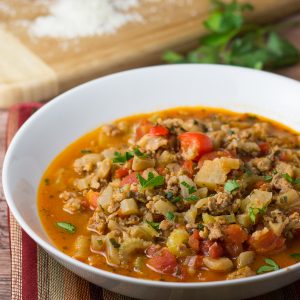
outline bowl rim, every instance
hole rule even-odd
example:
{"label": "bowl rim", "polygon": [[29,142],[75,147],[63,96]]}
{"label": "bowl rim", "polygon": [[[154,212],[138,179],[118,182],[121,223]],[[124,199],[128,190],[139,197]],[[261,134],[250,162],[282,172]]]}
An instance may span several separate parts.
{"label": "bowl rim", "polygon": [[91,266],[75,259],[69,256],[61,251],[53,245],[45,241],[36,234],[25,221],[16,206],[8,182],[7,174],[14,150],[23,135],[38,118],[53,106],[58,105],[64,101],[69,101],[70,96],[83,89],[88,89],[90,85],[93,85],[106,80],[114,80],[119,77],[125,76],[141,72],[152,72],[152,70],[169,69],[182,69],[181,72],[185,69],[195,68],[203,69],[207,68],[217,70],[224,69],[247,73],[251,73],[265,76],[271,78],[280,80],[292,85],[296,84],[300,87],[300,83],[296,80],[280,75],[264,71],[235,66],[208,64],[181,64],[179,65],[159,65],[132,69],[111,74],[92,80],[77,86],[59,95],[43,106],[22,125],[13,138],[7,149],[3,162],[2,179],[4,195],[9,208],[16,219],[22,228],[33,240],[50,254],[71,265],[80,268],[87,272],[101,276],[107,279],[111,279],[142,286],[149,286],[165,288],[182,289],[204,288],[226,286],[241,285],[261,281],[266,281],[272,278],[284,276],[288,272],[300,271],[300,262],[294,264],[276,271],[244,278],[227,280],[222,280],[206,282],[172,282],[152,280],[132,277],[118,274]]}

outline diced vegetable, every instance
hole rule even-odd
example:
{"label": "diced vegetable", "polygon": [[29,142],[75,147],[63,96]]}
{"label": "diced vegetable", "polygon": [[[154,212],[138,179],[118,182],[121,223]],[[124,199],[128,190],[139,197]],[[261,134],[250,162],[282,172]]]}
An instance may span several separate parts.
{"label": "diced vegetable", "polygon": [[129,169],[127,168],[120,168],[116,170],[115,173],[115,177],[118,178],[122,178],[128,175],[129,173]]}
{"label": "diced vegetable", "polygon": [[135,200],[136,199],[131,198],[128,198],[121,201],[120,206],[120,214],[124,216],[135,214],[137,214],[139,213],[139,209]]}
{"label": "diced vegetable", "polygon": [[232,261],[228,258],[224,257],[215,259],[210,257],[204,257],[203,260],[203,264],[204,262],[205,266],[212,270],[222,272],[226,272],[230,271],[233,267],[233,265]]}
{"label": "diced vegetable", "polygon": [[166,216],[168,212],[173,212],[177,209],[176,208],[173,204],[168,201],[165,201],[160,199],[154,203],[154,209],[156,213],[161,214],[165,216]]}
{"label": "diced vegetable", "polygon": [[224,184],[227,178],[227,174],[233,169],[239,169],[240,163],[238,159],[227,158],[223,157],[224,158],[217,158],[211,161],[205,161],[202,167],[196,175],[194,180],[197,185],[201,187],[205,186],[210,189],[214,189],[219,184]]}
{"label": "diced vegetable", "polygon": [[87,194],[86,195],[87,200],[91,208],[92,209],[96,209],[98,206],[98,200],[100,193],[98,192],[92,191],[94,190],[89,190]]}
{"label": "diced vegetable", "polygon": [[287,209],[288,208],[299,207],[300,209],[300,199],[299,192],[293,189],[290,189],[286,192],[278,195],[278,197],[276,201],[276,204],[280,207]]}
{"label": "diced vegetable", "polygon": [[165,127],[160,125],[156,125],[156,126],[151,127],[149,133],[150,135],[159,136],[165,136],[169,134],[169,130]]}
{"label": "diced vegetable", "polygon": [[134,156],[132,164],[132,167],[133,171],[140,171],[144,170],[148,168],[151,168],[155,166],[155,160],[151,158],[144,158],[136,156]]}
{"label": "diced vegetable", "polygon": [[99,197],[98,200],[98,205],[102,207],[105,210],[107,210],[110,205],[112,204],[112,200],[113,190],[111,185],[108,185],[102,192]]}
{"label": "diced vegetable", "polygon": [[129,185],[134,183],[138,183],[137,174],[138,173],[134,172],[130,174],[123,178],[120,185],[123,186],[129,184]]}
{"label": "diced vegetable", "polygon": [[106,238],[105,235],[98,235],[92,234],[91,237],[91,250],[97,252],[98,252],[102,251],[105,247]]}
{"label": "diced vegetable", "polygon": [[233,158],[232,154],[228,151],[222,151],[218,150],[220,151],[213,151],[206,154],[202,155],[199,161],[198,162],[198,166],[200,170],[206,160],[214,160],[216,158],[226,157]]}
{"label": "diced vegetable", "polygon": [[178,176],[180,185],[181,191],[181,195],[183,198],[187,198],[188,197],[192,194],[196,194],[195,193],[197,190],[196,185],[193,181],[193,180],[189,178],[189,177],[185,175]]}
{"label": "diced vegetable", "polygon": [[104,159],[104,160],[97,163],[97,168],[95,174],[96,172],[97,177],[99,177],[101,179],[105,179],[108,175],[110,171],[111,167],[111,160],[109,159]]}
{"label": "diced vegetable", "polygon": [[179,229],[181,228],[177,229],[174,229],[169,236],[167,242],[167,246],[169,251],[177,257],[183,256],[187,255],[187,249],[184,247],[182,247],[185,243],[186,245],[189,239],[189,236],[186,230],[184,229]]}
{"label": "diced vegetable", "polygon": [[252,264],[254,260],[255,256],[255,252],[253,251],[245,251],[241,253],[240,253],[237,259],[237,266],[238,268],[242,268],[244,267]]}
{"label": "diced vegetable", "polygon": [[89,236],[79,235],[76,239],[74,244],[74,248],[73,257],[76,259],[80,260],[84,260],[87,255],[89,254],[90,250],[90,238]]}
{"label": "diced vegetable", "polygon": [[149,241],[153,240],[154,238],[159,236],[159,235],[158,231],[153,228],[152,226],[147,223],[141,223],[143,224],[136,225],[131,228],[131,236],[136,238],[140,238],[144,240]]}
{"label": "diced vegetable", "polygon": [[151,243],[138,238],[126,238],[123,243],[121,243],[119,250],[119,254],[122,259],[126,261],[129,259],[132,254],[139,252],[141,252],[147,248]]}
{"label": "diced vegetable", "polygon": [[272,199],[272,193],[270,192],[254,189],[251,194],[244,199],[242,201],[241,208],[244,212],[248,212],[249,210],[249,208],[259,208],[261,209],[268,206],[270,203]]}
{"label": "diced vegetable", "polygon": [[176,259],[176,258],[168,249],[164,248],[159,252],[159,253],[148,260],[147,266],[157,272],[164,274],[170,274],[170,275],[174,274],[178,265]]}
{"label": "diced vegetable", "polygon": [[185,160],[199,160],[200,156],[204,154],[209,152],[213,150],[213,144],[211,139],[206,135],[202,133],[198,132],[186,132],[178,136],[181,144],[182,157],[183,156]]}

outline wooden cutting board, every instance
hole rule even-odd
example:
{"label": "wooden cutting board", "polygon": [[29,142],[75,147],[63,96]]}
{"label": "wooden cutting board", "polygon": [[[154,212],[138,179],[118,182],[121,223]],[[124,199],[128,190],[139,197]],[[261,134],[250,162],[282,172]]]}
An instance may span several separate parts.
{"label": "wooden cutting board", "polygon": [[[143,16],[143,22],[129,23],[112,35],[70,40],[43,38],[32,38],[23,25],[25,20],[33,20],[38,16],[47,14],[47,7],[38,0],[0,0],[0,107],[5,107],[17,102],[47,100],[72,87],[84,82],[103,75],[118,71],[136,67],[156,64],[161,62],[161,53],[167,49],[174,49],[184,51],[189,49],[197,44],[199,36],[205,33],[202,23],[210,9],[210,0],[140,0],[140,5],[135,10]],[[256,7],[250,17],[262,21],[269,21],[283,17],[300,10],[300,0],[249,0]]]}

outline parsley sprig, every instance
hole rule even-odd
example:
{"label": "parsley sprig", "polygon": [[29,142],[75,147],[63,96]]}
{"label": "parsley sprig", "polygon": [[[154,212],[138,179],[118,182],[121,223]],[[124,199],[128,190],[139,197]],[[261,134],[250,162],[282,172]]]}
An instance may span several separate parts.
{"label": "parsley sprig", "polygon": [[195,193],[196,192],[196,188],[193,186],[189,184],[185,181],[183,181],[182,180],[181,185],[187,188],[188,189],[188,193],[191,194]]}
{"label": "parsley sprig", "polygon": [[283,173],[285,174],[282,174],[282,177],[287,181],[292,184],[299,184],[300,182],[300,178],[294,179],[287,173]]}
{"label": "parsley sprig", "polygon": [[163,176],[156,176],[151,172],[148,173],[148,178],[146,179],[139,174],[137,174],[137,177],[141,186],[142,186],[142,189],[151,188],[152,188],[163,185],[165,181]]}
{"label": "parsley sprig", "polygon": [[134,157],[134,155],[141,158],[146,158],[149,156],[145,153],[142,153],[138,148],[134,148],[133,151],[126,151],[123,155],[119,152],[115,152],[114,155],[115,155],[113,158],[113,163],[117,163],[122,164],[126,163],[126,162]]}
{"label": "parsley sprig", "polygon": [[245,23],[244,12],[253,9],[252,5],[245,3],[239,3],[235,0],[233,0],[229,3],[224,3],[218,0],[213,1],[215,8],[211,14],[203,23],[209,34],[200,39],[200,46],[196,49],[190,52],[185,56],[173,51],[168,51],[164,53],[163,58],[167,63],[211,63],[236,65],[259,69],[274,69],[285,66],[294,64],[299,61],[299,51],[290,43],[279,35],[274,26],[263,26]]}
{"label": "parsley sprig", "polygon": [[159,230],[160,223],[159,222],[155,222],[147,221],[145,222],[150,225],[153,229],[158,230]]}
{"label": "parsley sprig", "polygon": [[240,188],[240,187],[239,183],[235,180],[229,180],[225,183],[224,187],[225,191],[228,191],[226,192],[230,193]]}
{"label": "parsley sprig", "polygon": [[56,225],[60,228],[68,232],[73,234],[74,232],[75,234],[76,228],[73,224],[65,222],[57,222]]}
{"label": "parsley sprig", "polygon": [[262,266],[257,270],[257,274],[260,274],[268,272],[275,271],[280,269],[280,266],[273,260],[269,258],[265,258],[265,263],[267,264]]}
{"label": "parsley sprig", "polygon": [[256,222],[257,216],[260,214],[261,215],[265,214],[267,209],[266,207],[260,208],[255,208],[251,207],[248,209],[248,213],[251,221],[254,225]]}

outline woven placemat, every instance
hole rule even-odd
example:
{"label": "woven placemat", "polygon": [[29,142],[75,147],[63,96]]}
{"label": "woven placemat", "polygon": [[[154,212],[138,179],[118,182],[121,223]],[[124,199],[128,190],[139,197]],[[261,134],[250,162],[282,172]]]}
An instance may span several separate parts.
{"label": "woven placemat", "polygon": [[[82,279],[62,266],[51,257],[28,236],[21,228],[10,212],[9,215],[10,240],[12,263],[12,300],[45,300],[59,300],[63,299],[70,300],[83,300],[87,299],[108,300],[130,300],[131,298],[114,293],[97,286]],[[41,105],[36,103],[17,104],[10,109],[7,127],[7,146],[12,138],[18,129]],[[295,283],[274,292],[255,298],[255,300],[300,300],[300,280]]]}

